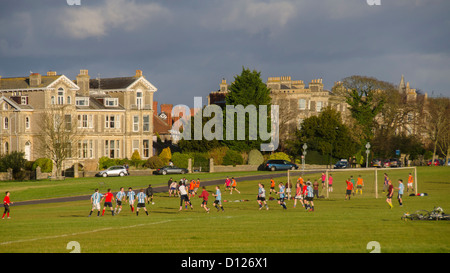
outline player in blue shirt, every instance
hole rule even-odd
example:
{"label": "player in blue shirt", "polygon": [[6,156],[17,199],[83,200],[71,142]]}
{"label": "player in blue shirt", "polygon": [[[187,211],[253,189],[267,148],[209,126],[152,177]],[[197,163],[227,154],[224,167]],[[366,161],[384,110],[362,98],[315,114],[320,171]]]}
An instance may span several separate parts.
{"label": "player in blue shirt", "polygon": [[131,189],[133,188],[129,187],[127,195],[127,201],[129,204],[132,212],[134,212],[134,208],[135,192]]}
{"label": "player in blue shirt", "polygon": [[138,200],[136,211],[136,215],[138,216],[140,207],[141,209],[142,207],[148,216],[148,212],[145,206],[145,204],[147,201],[147,197],[145,193],[144,194],[144,189],[141,189],[139,193],[136,195],[136,199]]}
{"label": "player in blue shirt", "polygon": [[122,210],[122,202],[124,198],[125,200],[126,193],[125,195],[124,189],[125,188],[121,187],[119,192],[116,195],[116,207],[114,213],[117,214]]}
{"label": "player in blue shirt", "polygon": [[220,207],[224,213],[224,209],[221,203],[221,194],[220,187],[218,186],[216,186],[216,191],[215,195],[214,192],[212,195],[216,197],[215,202],[214,200],[214,205],[217,209],[218,212]]}
{"label": "player in blue shirt", "polygon": [[311,182],[307,182],[306,196],[305,200],[306,199],[307,206],[304,207],[309,207],[309,210],[307,211],[314,211],[314,205],[313,201],[314,195],[313,186],[312,188]]}
{"label": "player in blue shirt", "polygon": [[92,206],[92,208],[89,215],[89,218],[94,210],[94,209],[98,210],[97,216],[99,217],[100,215],[100,205],[102,198],[103,200],[103,195],[97,191],[99,190],[97,189],[95,189],[95,191],[92,195],[90,199]]}
{"label": "player in blue shirt", "polygon": [[284,199],[285,199],[285,187],[281,181],[279,184],[279,192],[276,193],[279,194],[278,204],[279,204],[284,208],[282,209],[287,209]]}
{"label": "player in blue shirt", "polygon": [[398,180],[399,184],[399,187],[397,188],[398,190],[398,201],[400,206],[402,206],[402,197],[404,189],[404,185],[402,179],[400,179]]}

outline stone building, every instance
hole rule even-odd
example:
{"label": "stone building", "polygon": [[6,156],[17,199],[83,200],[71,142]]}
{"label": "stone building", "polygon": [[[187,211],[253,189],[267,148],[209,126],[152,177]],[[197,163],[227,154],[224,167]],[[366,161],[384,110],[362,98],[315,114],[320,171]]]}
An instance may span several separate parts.
{"label": "stone building", "polygon": [[74,81],[63,75],[59,75],[53,71],[49,71],[45,76],[38,73],[32,73],[28,76],[20,77],[0,78],[0,153],[5,154],[14,151],[23,151],[27,160],[33,161],[41,157],[45,157],[46,153],[40,148],[39,141],[44,113],[53,107],[64,106],[64,123],[69,124],[76,124],[80,136],[77,143],[71,143],[71,154],[64,167],[69,167],[76,162],[83,164],[97,162],[99,158],[105,156],[111,158],[131,158],[132,153],[137,150],[143,159],[153,156],[152,142],[153,138],[153,96],[157,89],[143,75],[141,70],[137,70],[135,75],[128,77],[102,78],[91,78],[87,70],[81,70]]}

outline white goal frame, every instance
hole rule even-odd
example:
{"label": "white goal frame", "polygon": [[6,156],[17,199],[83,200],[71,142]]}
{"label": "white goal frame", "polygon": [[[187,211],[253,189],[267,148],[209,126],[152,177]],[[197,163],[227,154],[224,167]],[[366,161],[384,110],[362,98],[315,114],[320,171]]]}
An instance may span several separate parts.
{"label": "white goal frame", "polygon": [[[292,172],[296,173],[301,172],[303,176],[305,173],[309,173],[314,172],[318,173],[325,172],[326,178],[326,198],[329,198],[328,183],[329,172],[344,172],[360,170],[364,171],[368,171],[373,170],[374,174],[375,198],[378,198],[378,171],[386,172],[387,168],[360,168],[336,169],[332,169],[326,168],[328,169],[303,169],[291,170],[287,170],[287,181],[290,182],[290,177]],[[418,184],[417,167],[399,167],[397,168],[389,168],[389,170],[398,170],[407,169],[414,170],[414,188],[416,196],[418,192]],[[290,185],[290,183],[287,184]]]}

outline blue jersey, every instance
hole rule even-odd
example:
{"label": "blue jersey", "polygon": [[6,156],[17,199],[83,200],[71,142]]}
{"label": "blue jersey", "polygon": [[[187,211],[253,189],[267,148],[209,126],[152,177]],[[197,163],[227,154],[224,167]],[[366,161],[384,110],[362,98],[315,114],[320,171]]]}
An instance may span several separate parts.
{"label": "blue jersey", "polygon": [[121,201],[125,195],[125,192],[119,191],[116,195],[116,199],[119,201]]}
{"label": "blue jersey", "polygon": [[133,191],[129,191],[127,194],[128,199],[130,200],[134,200],[135,198],[135,192]]}
{"label": "blue jersey", "polygon": [[144,192],[139,192],[136,197],[138,198],[138,203],[145,203],[145,200],[146,196]]}
{"label": "blue jersey", "polygon": [[398,194],[403,194],[404,187],[403,183],[400,183],[399,185],[399,189]]}
{"label": "blue jersey", "polygon": [[313,191],[313,190],[312,186],[307,186],[307,197],[313,197],[314,196]]}
{"label": "blue jersey", "polygon": [[221,200],[221,192],[218,188],[216,191],[216,200],[220,200],[219,201]]}
{"label": "blue jersey", "polygon": [[286,187],[282,186],[280,188],[280,198],[284,198],[285,196],[285,192],[284,194],[285,190],[285,188]]}
{"label": "blue jersey", "polygon": [[100,201],[103,196],[104,195],[98,192],[94,192],[96,193],[92,194],[91,199],[92,197],[92,202],[96,204],[99,203],[100,203]]}

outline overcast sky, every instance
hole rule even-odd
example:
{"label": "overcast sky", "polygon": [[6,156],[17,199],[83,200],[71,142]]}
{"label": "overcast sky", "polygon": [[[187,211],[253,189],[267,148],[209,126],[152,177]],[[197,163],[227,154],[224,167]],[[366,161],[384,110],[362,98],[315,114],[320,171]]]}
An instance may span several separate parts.
{"label": "overcast sky", "polygon": [[334,82],[352,75],[365,75],[398,84],[403,73],[412,88],[427,92],[429,96],[450,96],[450,0],[380,0],[381,5],[368,5],[367,0],[161,0],[157,1],[125,0],[81,0],[81,6],[69,6],[66,0],[28,0],[6,1],[0,0],[0,77],[27,76],[32,71],[44,74],[51,69],[74,80],[80,69],[88,69],[92,78],[103,77],[133,76],[136,69],[141,69],[148,80],[159,89],[154,98],[160,103],[185,104],[193,107],[194,96],[202,96],[204,104],[209,92],[218,90],[222,77],[231,83],[244,67],[259,71],[265,83],[270,76],[291,76],[293,80],[302,80],[308,83],[313,79],[322,78],[326,89],[330,90]]}

